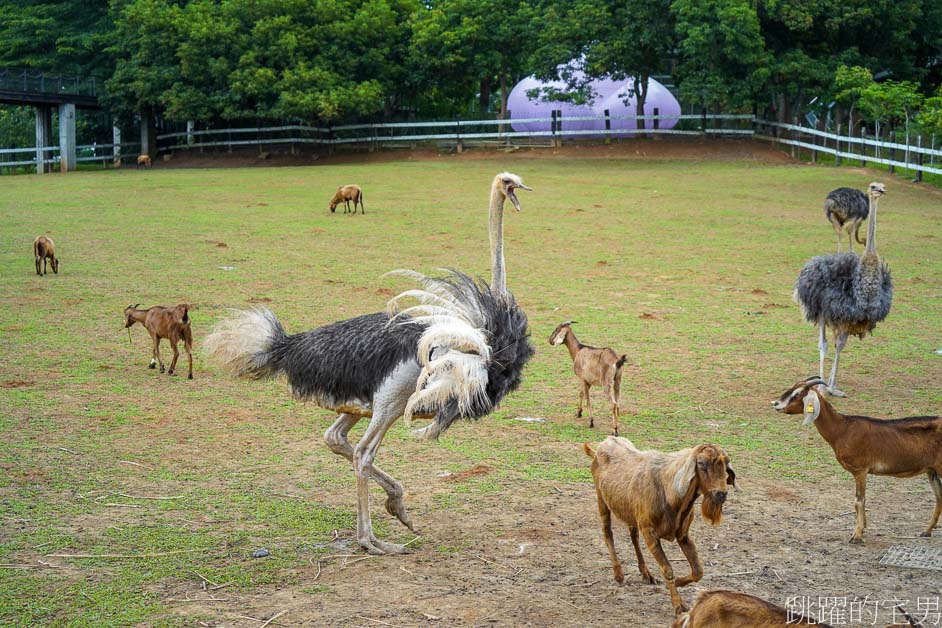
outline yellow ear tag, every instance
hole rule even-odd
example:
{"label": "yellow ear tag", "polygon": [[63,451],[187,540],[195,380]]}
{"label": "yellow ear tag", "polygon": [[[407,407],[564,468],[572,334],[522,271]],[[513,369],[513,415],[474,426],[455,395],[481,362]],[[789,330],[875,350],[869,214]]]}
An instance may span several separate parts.
{"label": "yellow ear tag", "polygon": [[811,404],[807,404],[806,407],[805,412],[808,413],[813,413],[814,411],[814,406]]}

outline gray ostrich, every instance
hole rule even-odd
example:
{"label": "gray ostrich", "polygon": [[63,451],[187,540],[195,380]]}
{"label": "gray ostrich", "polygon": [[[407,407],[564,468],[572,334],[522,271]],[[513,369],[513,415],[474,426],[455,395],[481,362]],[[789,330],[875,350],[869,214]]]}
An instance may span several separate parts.
{"label": "gray ostrich", "polygon": [[805,264],[799,275],[794,288],[794,298],[800,304],[806,320],[819,326],[820,377],[824,378],[824,363],[827,346],[826,327],[832,330],[836,353],[827,387],[829,394],[842,397],[847,395],[835,387],[840,354],[846,343],[848,336],[855,335],[862,338],[873,330],[888,315],[892,300],[893,288],[889,269],[877,254],[875,236],[878,198],[886,192],[882,183],[871,183],[868,190],[870,208],[866,246],[863,254],[843,253],[815,257]]}
{"label": "gray ostrich", "polygon": [[866,245],[865,241],[860,240],[859,229],[863,221],[867,219],[869,211],[869,202],[867,194],[857,189],[842,187],[832,191],[827,195],[824,205],[825,215],[832,225],[836,233],[838,241],[838,253],[841,253],[843,234],[846,230],[849,244],[849,251],[853,251],[853,241],[854,237],[859,244]]}
{"label": "gray ostrich", "polygon": [[[438,279],[410,271],[392,271],[418,280],[424,288],[404,292],[390,300],[388,311],[360,316],[288,336],[274,314],[266,308],[239,312],[218,324],[205,342],[208,354],[234,375],[264,380],[285,374],[294,396],[338,413],[337,421],[324,433],[328,448],[353,463],[357,488],[357,540],[362,548],[372,554],[406,553],[407,547],[382,541],[374,537],[369,507],[369,478],[374,480],[387,492],[386,509],[412,531],[413,527],[404,505],[402,484],[372,463],[388,429],[402,415],[408,424],[413,416],[432,419],[432,423],[414,433],[434,440],[458,418],[476,418],[488,415],[504,396],[519,386],[524,366],[534,352],[527,333],[527,317],[506,287],[503,253],[503,208],[506,198],[520,211],[515,189],[531,190],[516,175],[501,172],[492,182],[489,212],[492,276],[490,286],[454,270]],[[364,417],[371,418],[368,426],[355,448],[346,439],[351,428]],[[400,300],[414,297],[420,303],[395,313]]]}

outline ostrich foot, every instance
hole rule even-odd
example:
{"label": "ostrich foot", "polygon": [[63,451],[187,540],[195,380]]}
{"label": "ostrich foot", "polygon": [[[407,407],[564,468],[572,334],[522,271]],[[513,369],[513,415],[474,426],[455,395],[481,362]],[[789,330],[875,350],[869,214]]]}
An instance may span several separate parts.
{"label": "ostrich foot", "polygon": [[827,389],[828,394],[835,397],[847,397],[847,394],[836,388],[836,386],[829,386]]}
{"label": "ostrich foot", "polygon": [[391,497],[386,499],[385,508],[390,515],[394,516],[413,533],[415,532],[413,525],[404,505],[402,498],[393,498]]}
{"label": "ostrich foot", "polygon": [[372,555],[406,554],[411,551],[404,545],[389,543],[380,540],[370,533],[368,536],[358,539],[359,546],[368,553]]}

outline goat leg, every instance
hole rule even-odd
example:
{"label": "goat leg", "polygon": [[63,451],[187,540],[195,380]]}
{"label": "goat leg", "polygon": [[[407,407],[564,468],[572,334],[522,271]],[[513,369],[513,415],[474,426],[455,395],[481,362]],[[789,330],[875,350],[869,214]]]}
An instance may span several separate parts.
{"label": "goat leg", "polygon": [[854,474],[856,489],[855,501],[856,523],[854,533],[849,542],[852,544],[863,544],[863,533],[866,526],[866,518],[865,499],[867,476],[867,471],[863,470]]}
{"label": "goat leg", "polygon": [[696,546],[689,536],[676,539],[691,568],[691,574],[688,576],[684,576],[677,579],[676,583],[676,587],[682,587],[694,582],[698,582],[703,577],[703,568],[701,560],[699,558]]}
{"label": "goat leg", "polygon": [[169,375],[173,375],[178,358],[179,354],[177,343],[170,341],[171,346],[173,350],[173,356],[168,372]]}
{"label": "goat leg", "polygon": [[649,549],[655,558],[660,567],[670,594],[671,600],[676,615],[690,610],[684,603],[677,590],[674,573],[671,564],[664,551],[658,538],[653,530],[644,527],[642,532]]}
{"label": "goat leg", "polygon": [[154,369],[157,367],[158,355],[157,349],[159,342],[159,338],[155,334],[151,333],[152,343],[153,343],[152,352],[152,359],[149,365],[149,369]]}
{"label": "goat leg", "polygon": [[600,491],[597,490],[597,500],[599,513],[603,535],[609,552],[614,574],[615,581],[622,584],[624,580],[624,573],[615,549],[611,517],[611,512]]}
{"label": "goat leg", "polygon": [[927,474],[929,479],[930,485],[936,497],[936,506],[928,527],[920,536],[925,537],[930,537],[934,528],[942,514],[942,479],[939,474],[934,470],[930,469]]}
{"label": "goat leg", "polygon": [[651,573],[647,566],[640,547],[639,538],[639,533],[637,527],[630,527],[630,532],[631,540],[635,550],[638,562],[639,569],[643,581],[649,584],[657,584],[660,582]]}

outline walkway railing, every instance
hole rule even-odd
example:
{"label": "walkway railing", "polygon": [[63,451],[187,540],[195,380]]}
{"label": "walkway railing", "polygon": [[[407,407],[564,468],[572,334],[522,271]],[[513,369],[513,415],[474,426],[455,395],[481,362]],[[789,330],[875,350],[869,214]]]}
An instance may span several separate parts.
{"label": "walkway railing", "polygon": [[96,97],[100,86],[97,78],[93,76],[85,77],[17,68],[0,68],[0,90],[5,90],[13,92],[80,95]]}

